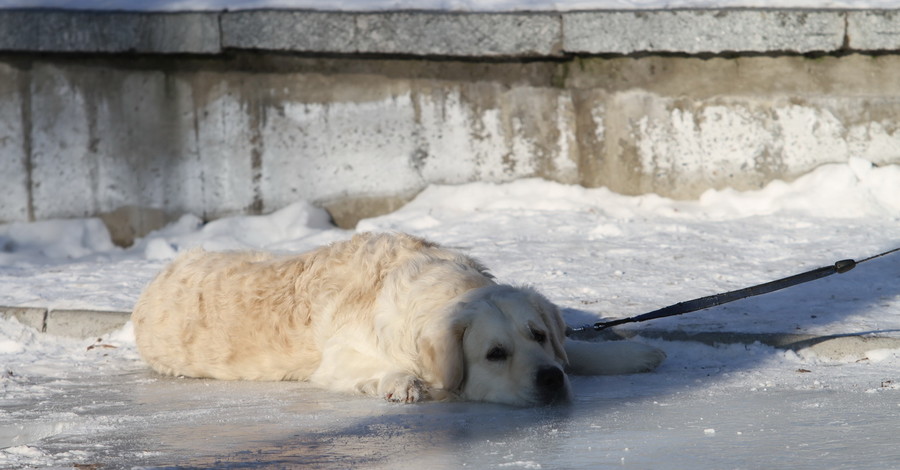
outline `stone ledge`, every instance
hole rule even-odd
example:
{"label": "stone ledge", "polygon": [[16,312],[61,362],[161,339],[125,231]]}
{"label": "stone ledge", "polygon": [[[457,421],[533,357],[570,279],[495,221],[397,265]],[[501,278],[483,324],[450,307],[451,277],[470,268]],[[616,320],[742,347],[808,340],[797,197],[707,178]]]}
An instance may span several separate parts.
{"label": "stone ledge", "polygon": [[647,12],[632,11],[620,12],[584,12],[563,14],[564,50],[571,53],[606,54],[612,53],[627,54],[647,52],[684,53],[691,54],[733,52],[787,52],[800,53],[836,51],[840,49],[844,39],[845,13],[834,11],[721,10],[672,10]]}
{"label": "stone ledge", "polygon": [[12,307],[0,306],[0,318],[7,319],[14,319],[26,326],[43,332],[47,314],[47,309],[34,307]]}
{"label": "stone ledge", "polygon": [[821,357],[836,360],[846,360],[850,358],[857,360],[865,360],[868,352],[879,349],[900,349],[900,338],[869,333],[859,334],[812,335],[806,334],[780,333],[710,332],[694,332],[648,328],[616,328],[599,332],[588,331],[576,334],[577,339],[588,340],[605,339],[609,340],[628,339],[638,336],[669,341],[684,341],[697,342],[709,345],[748,344],[758,343],[782,350],[798,351],[803,350],[810,351]]}
{"label": "stone ledge", "polygon": [[545,14],[468,14],[417,12],[361,13],[344,13],[277,11],[248,11],[223,14],[222,21],[223,48],[255,49],[315,53],[417,55],[415,56],[523,57],[560,56],[561,25],[558,16]]}
{"label": "stone ledge", "polygon": [[221,53],[218,14],[204,13],[164,13],[96,12],[22,10],[0,11],[0,50],[18,52],[71,53],[163,53],[212,54]]}
{"label": "stone ledge", "polygon": [[0,306],[0,318],[17,320],[24,325],[39,331],[58,336],[77,338],[88,338],[101,336],[121,328],[130,320],[130,312],[58,309],[49,310],[45,308],[33,307],[16,307]]}
{"label": "stone ledge", "polygon": [[855,11],[847,13],[847,46],[850,50],[869,51],[900,50],[900,10],[873,10],[869,11]]}
{"label": "stone ledge", "polygon": [[[900,349],[900,338],[873,334],[815,335],[787,333],[693,332],[647,328],[615,328],[599,332],[587,331],[572,335],[581,340],[616,340],[632,338],[636,336],[673,341],[689,341],[711,345],[760,343],[777,349],[797,351],[808,350],[822,357],[837,360],[845,360],[849,358],[864,359],[868,351],[879,349]],[[13,318],[27,326],[52,335],[85,339],[98,337],[123,327],[130,319],[130,312],[58,309],[54,310],[31,307],[0,307],[0,318]]]}
{"label": "stone ledge", "polygon": [[727,53],[822,53],[900,50],[900,10],[787,10],[741,9],[686,10],[472,13],[415,11],[366,13],[295,10],[253,10],[230,12],[188,12],[184,13],[35,10],[0,10],[0,51],[21,52],[68,53],[222,54],[225,50],[263,50],[309,54],[355,54],[485,58],[559,58],[574,55],[628,55],[648,53],[712,54]]}
{"label": "stone ledge", "polygon": [[120,312],[85,310],[71,310],[60,309],[48,311],[44,332],[52,335],[76,338],[89,338],[101,336],[121,328],[130,320],[130,312]]}

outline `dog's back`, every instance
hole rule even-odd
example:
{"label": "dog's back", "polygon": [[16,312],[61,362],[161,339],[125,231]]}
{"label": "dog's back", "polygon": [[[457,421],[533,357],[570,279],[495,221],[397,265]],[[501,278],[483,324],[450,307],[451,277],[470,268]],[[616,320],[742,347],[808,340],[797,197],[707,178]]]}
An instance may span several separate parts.
{"label": "dog's back", "polygon": [[[288,264],[261,253],[222,253],[193,250],[180,256],[155,278],[142,294],[132,314],[137,345],[142,356],[154,369],[163,374],[230,379],[276,380],[281,378],[272,375],[275,370],[291,370],[292,357],[304,356],[310,359],[303,365],[314,368],[317,360],[308,347],[308,334],[293,325],[298,319],[289,313],[295,310],[292,288],[284,276],[291,276],[286,270],[293,268],[302,270],[302,263]],[[311,370],[297,370],[294,374],[308,374]]]}
{"label": "dog's back", "polygon": [[452,263],[462,265],[472,273],[472,287],[490,282],[484,268],[471,259],[418,238],[400,234],[388,235],[360,234],[349,240],[299,255],[278,257],[263,253],[190,251],[180,256],[150,283],[136,305],[133,315],[137,345],[143,358],[157,371],[164,374],[225,379],[270,380],[305,380],[319,365],[323,343],[347,325],[370,330],[374,342],[375,328],[373,317],[379,295],[387,288],[393,297],[409,288],[395,284],[414,278],[431,263]]}

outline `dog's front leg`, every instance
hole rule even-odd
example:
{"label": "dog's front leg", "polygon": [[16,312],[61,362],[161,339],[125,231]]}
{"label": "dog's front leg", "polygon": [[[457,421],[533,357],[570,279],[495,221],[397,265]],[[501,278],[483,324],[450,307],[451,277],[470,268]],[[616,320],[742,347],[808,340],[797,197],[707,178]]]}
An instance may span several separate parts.
{"label": "dog's front leg", "polygon": [[399,371],[386,374],[378,380],[377,390],[376,394],[383,397],[387,400],[394,402],[407,403],[414,403],[426,399],[428,395],[427,389],[423,382],[417,377],[406,372]]}
{"label": "dog's front leg", "polygon": [[320,365],[310,378],[311,382],[331,390],[361,393],[372,396],[380,396],[390,401],[405,403],[417,402],[428,398],[427,385],[412,373],[400,369],[374,354],[367,354],[344,344],[327,346],[323,352]]}

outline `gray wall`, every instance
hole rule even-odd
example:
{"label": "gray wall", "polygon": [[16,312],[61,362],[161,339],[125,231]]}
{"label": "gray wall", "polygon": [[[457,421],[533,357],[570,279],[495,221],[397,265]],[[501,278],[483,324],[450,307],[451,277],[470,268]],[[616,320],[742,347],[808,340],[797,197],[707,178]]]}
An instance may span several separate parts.
{"label": "gray wall", "polygon": [[755,189],[774,179],[791,179],[823,164],[860,156],[879,164],[900,164],[900,57],[891,51],[900,47],[900,17],[891,12],[785,12],[736,10],[720,15],[705,11],[469,15],[418,13],[360,14],[300,12],[201,13],[174,15],[0,11],[0,221],[103,215],[122,243],[186,211],[210,218],[242,213],[266,213],[303,198],[328,208],[342,225],[398,207],[428,184],[510,180],[536,176],[567,183],[607,187],[625,194],[657,193],[675,198],[693,198],[710,188]]}

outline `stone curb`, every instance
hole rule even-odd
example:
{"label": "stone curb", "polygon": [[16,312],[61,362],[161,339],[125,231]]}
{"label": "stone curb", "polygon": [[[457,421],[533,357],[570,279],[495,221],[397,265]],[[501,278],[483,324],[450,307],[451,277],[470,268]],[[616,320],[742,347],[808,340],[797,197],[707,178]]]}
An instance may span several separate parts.
{"label": "stone curb", "polygon": [[400,12],[378,13],[349,13],[262,11],[225,13],[222,18],[222,46],[231,49],[254,49],[313,53],[414,55],[418,56],[515,57],[546,57],[561,56],[560,44],[562,36],[559,16],[539,14],[460,14]]}
{"label": "stone curb", "polygon": [[413,11],[368,13],[295,10],[255,10],[228,12],[186,12],[182,13],[37,10],[0,10],[0,52],[74,53],[221,54],[228,51],[261,50],[307,54],[357,54],[487,58],[558,58],[574,55],[665,53],[700,54],[739,53],[795,53],[900,50],[900,10],[784,10],[742,9],[686,10],[472,13]]}
{"label": "stone curb", "polygon": [[806,350],[814,352],[817,356],[837,360],[850,358],[863,361],[869,351],[880,349],[900,349],[900,337],[890,337],[873,334],[844,334],[819,336],[806,334],[774,333],[707,332],[694,332],[672,331],[648,329],[627,331],[633,336],[662,339],[669,341],[692,341],[711,345],[722,344],[751,344],[758,343],[778,349],[795,351]]}
{"label": "stone curb", "polygon": [[[900,337],[890,337],[871,334],[817,335],[778,333],[704,332],[688,332],[673,330],[617,328],[600,333],[586,332],[574,338],[585,340],[601,339],[616,340],[632,338],[638,336],[669,341],[696,342],[710,345],[731,344],[751,344],[758,343],[784,350],[809,350],[821,357],[832,359],[864,359],[868,351],[879,349],[900,349]],[[48,309],[32,307],[0,307],[0,318],[13,318],[25,325],[42,332],[58,336],[85,339],[98,337],[121,328],[130,320],[130,312],[60,309]]]}
{"label": "stone curb", "polygon": [[688,332],[676,330],[618,328],[601,332],[589,331],[572,335],[576,339],[588,340],[601,339],[614,340],[629,339],[637,336],[668,341],[695,342],[710,345],[742,344],[747,345],[758,343],[782,350],[798,351],[803,350],[811,351],[820,357],[836,360],[844,360],[848,359],[863,360],[869,351],[880,349],[900,349],[900,337],[891,337],[868,333],[858,334],[815,335],[787,333],[702,332]]}
{"label": "stone curb", "polygon": [[0,50],[16,52],[65,53],[95,53],[214,54],[221,53],[220,40],[219,13],[178,13],[168,14],[146,13],[60,11],[28,10],[0,10]]}
{"label": "stone curb", "polygon": [[101,336],[121,328],[130,320],[131,312],[85,310],[67,309],[50,309],[34,307],[12,307],[0,306],[0,318],[8,319],[12,318],[27,326],[44,333],[71,338],[89,338]]}
{"label": "stone curb", "polygon": [[846,13],[836,11],[712,10],[672,10],[649,12],[586,12],[563,15],[563,21],[565,32],[564,49],[571,52],[596,54],[611,53],[627,54],[639,52],[699,53],[750,52],[766,53],[784,51],[798,53],[840,50],[844,42]]}

